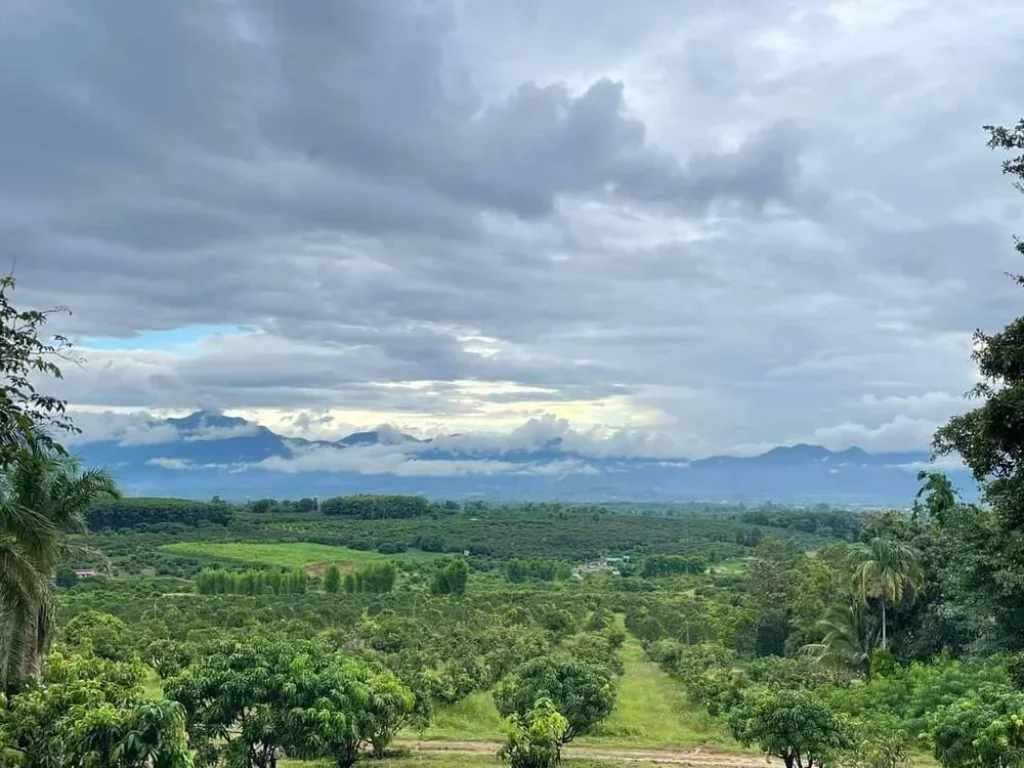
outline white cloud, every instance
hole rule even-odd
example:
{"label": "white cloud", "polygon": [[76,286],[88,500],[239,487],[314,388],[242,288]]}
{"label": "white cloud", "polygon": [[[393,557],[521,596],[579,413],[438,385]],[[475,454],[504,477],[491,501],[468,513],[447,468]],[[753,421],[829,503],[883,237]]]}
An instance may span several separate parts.
{"label": "white cloud", "polygon": [[176,458],[156,457],[146,461],[146,465],[160,468],[174,470],[187,470],[197,468],[194,464],[183,459]]}
{"label": "white cloud", "polygon": [[915,419],[900,415],[889,421],[874,427],[852,422],[846,422],[833,426],[816,429],[806,441],[819,444],[831,449],[840,449],[852,446],[858,446],[872,452],[918,450],[929,445],[933,434],[942,423],[924,419]]}
{"label": "white cloud", "polygon": [[902,469],[916,473],[921,471],[932,472],[938,471],[943,472],[961,471],[966,469],[965,464],[957,457],[953,456],[937,457],[934,461],[924,462],[912,462],[900,465]]}
{"label": "white cloud", "polygon": [[929,391],[919,394],[902,396],[898,395],[878,396],[874,394],[864,394],[851,405],[868,413],[878,415],[894,415],[901,414],[911,418],[928,418],[936,420],[943,420],[967,410],[973,405],[963,394],[937,391]]}
{"label": "white cloud", "polygon": [[374,445],[343,448],[317,447],[297,451],[293,458],[272,457],[260,462],[257,467],[271,471],[293,473],[317,471],[340,472],[357,472],[361,474],[390,474],[400,476],[440,476],[529,474],[533,475],[588,474],[595,470],[581,461],[564,459],[544,462],[512,462],[490,459],[422,459],[388,445]]}
{"label": "white cloud", "polygon": [[241,437],[251,437],[259,433],[261,427],[257,424],[248,423],[229,426],[205,424],[196,429],[187,431],[184,435],[184,441],[189,442],[215,441]]}
{"label": "white cloud", "polygon": [[436,437],[429,446],[421,446],[420,451],[436,447],[449,450],[480,452],[532,451],[556,445],[560,450],[588,457],[668,457],[677,458],[686,454],[689,447],[679,436],[664,430],[648,428],[618,428],[595,424],[588,428],[574,428],[570,421],[552,414],[541,414],[507,433],[482,432]]}
{"label": "white cloud", "polygon": [[180,435],[176,429],[154,415],[141,411],[125,413],[118,413],[110,411],[73,411],[71,415],[81,433],[68,435],[67,442],[71,446],[89,443],[110,441],[126,446],[136,446],[168,443],[179,439]]}

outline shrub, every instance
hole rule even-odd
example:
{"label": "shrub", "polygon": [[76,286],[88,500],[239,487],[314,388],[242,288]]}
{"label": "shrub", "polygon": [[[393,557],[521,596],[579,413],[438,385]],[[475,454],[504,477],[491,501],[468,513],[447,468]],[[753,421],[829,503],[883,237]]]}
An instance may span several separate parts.
{"label": "shrub", "polygon": [[515,713],[506,720],[507,740],[498,753],[498,757],[513,768],[552,768],[560,763],[561,759],[560,753],[569,721],[559,713],[550,699],[544,698],[537,701],[534,707],[521,717]]}
{"label": "shrub", "polygon": [[455,559],[450,561],[435,574],[430,590],[437,595],[461,595],[465,593],[469,572],[468,566],[463,559]]}

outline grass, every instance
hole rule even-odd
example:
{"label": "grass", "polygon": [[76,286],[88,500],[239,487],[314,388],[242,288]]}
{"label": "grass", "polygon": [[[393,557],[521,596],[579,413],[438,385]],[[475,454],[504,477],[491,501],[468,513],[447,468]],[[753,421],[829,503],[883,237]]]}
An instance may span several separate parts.
{"label": "grass", "polygon": [[502,719],[494,703],[493,697],[490,691],[478,691],[459,701],[452,706],[440,708],[435,712],[431,726],[421,734],[412,732],[402,735],[407,738],[419,738],[429,740],[460,741],[503,741]]}
{"label": "grass", "polygon": [[[451,755],[417,754],[387,758],[382,761],[367,760],[358,764],[383,768],[496,768],[501,765],[496,756],[460,753]],[[566,759],[560,764],[566,768],[628,768],[655,768],[654,764],[648,762],[575,759]],[[284,759],[278,762],[279,768],[333,768],[334,764],[327,761],[309,762]]]}
{"label": "grass", "polygon": [[702,708],[687,701],[683,687],[647,658],[639,640],[629,633],[620,654],[625,669],[620,681],[615,711],[592,734],[573,741],[580,746],[608,747],[619,746],[654,749],[666,749],[702,746],[726,747],[731,751],[743,751],[729,736],[723,727]]}
{"label": "grass", "polygon": [[162,682],[160,677],[154,669],[148,669],[146,677],[142,682],[143,693],[146,697],[156,699],[162,699],[164,695],[162,687]]}
{"label": "grass", "polygon": [[413,551],[391,555],[385,555],[375,552],[363,551],[342,547],[303,542],[282,543],[234,542],[176,542],[160,547],[166,551],[181,555],[204,557],[214,560],[223,560],[293,568],[330,564],[345,565],[359,565],[371,562],[413,560],[422,560],[438,557],[438,554]]}

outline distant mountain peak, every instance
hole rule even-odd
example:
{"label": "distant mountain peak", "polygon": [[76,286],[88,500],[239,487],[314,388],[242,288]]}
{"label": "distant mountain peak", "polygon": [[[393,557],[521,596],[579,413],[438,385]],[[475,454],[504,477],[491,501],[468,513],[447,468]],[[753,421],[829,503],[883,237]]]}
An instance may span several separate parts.
{"label": "distant mountain peak", "polygon": [[870,454],[862,448],[856,446],[852,446],[836,453],[835,455],[844,457],[845,458],[851,458],[862,459],[868,457]]}
{"label": "distant mountain peak", "polygon": [[166,419],[168,423],[182,430],[193,430],[205,427],[226,428],[245,426],[251,423],[242,418],[228,416],[221,412],[209,410],[200,410],[183,417]]}
{"label": "distant mountain peak", "polygon": [[381,427],[374,430],[353,433],[337,441],[338,444],[346,446],[395,445],[411,442],[423,442],[413,436],[393,428]]}
{"label": "distant mountain peak", "polygon": [[832,455],[832,452],[822,446],[803,443],[789,445],[777,446],[762,454],[760,457],[797,457],[803,459],[820,459],[827,458]]}

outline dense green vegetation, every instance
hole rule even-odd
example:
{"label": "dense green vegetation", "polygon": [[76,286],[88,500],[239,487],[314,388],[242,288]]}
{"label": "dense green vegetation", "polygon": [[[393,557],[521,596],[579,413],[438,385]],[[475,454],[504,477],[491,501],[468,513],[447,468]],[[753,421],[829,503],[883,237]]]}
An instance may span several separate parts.
{"label": "dense green vegetation", "polygon": [[365,519],[383,519],[421,517],[430,511],[430,504],[425,498],[417,496],[385,495],[354,495],[334,497],[324,500],[321,505],[321,510],[325,515]]}
{"label": "dense green vegetation", "polygon": [[[62,404],[17,393],[19,375],[49,349],[15,333],[8,343],[7,399],[0,403],[0,765],[27,768],[186,768],[193,766],[260,768],[389,759],[401,738],[502,740],[485,748],[514,768],[550,768],[578,745],[664,748],[706,745],[773,756],[789,767],[895,768],[927,755],[948,767],[1024,765],[1024,567],[1020,546],[1024,513],[1024,318],[993,335],[978,334],[975,356],[984,377],[976,409],[951,420],[936,436],[936,451],[961,455],[985,490],[981,504],[964,504],[942,474],[921,474],[921,492],[905,509],[861,515],[828,509],[659,507],[435,502],[411,496],[366,496],[287,502],[267,499],[245,505],[120,498],[108,475],[80,468],[34,432],[61,419]],[[992,129],[992,146],[1024,150],[1024,123],[1011,130]],[[0,282],[0,309],[36,330],[45,316],[17,313],[6,304],[10,283]],[[1005,168],[1024,178],[1024,156]]]}
{"label": "dense green vegetation", "polygon": [[128,499],[111,499],[94,505],[87,511],[86,522],[91,531],[129,528],[144,529],[151,526],[156,530],[161,530],[161,524],[173,524],[177,526],[197,526],[202,523],[224,525],[228,522],[229,510],[226,505],[219,503],[208,503],[191,500],[150,498],[132,498]]}

